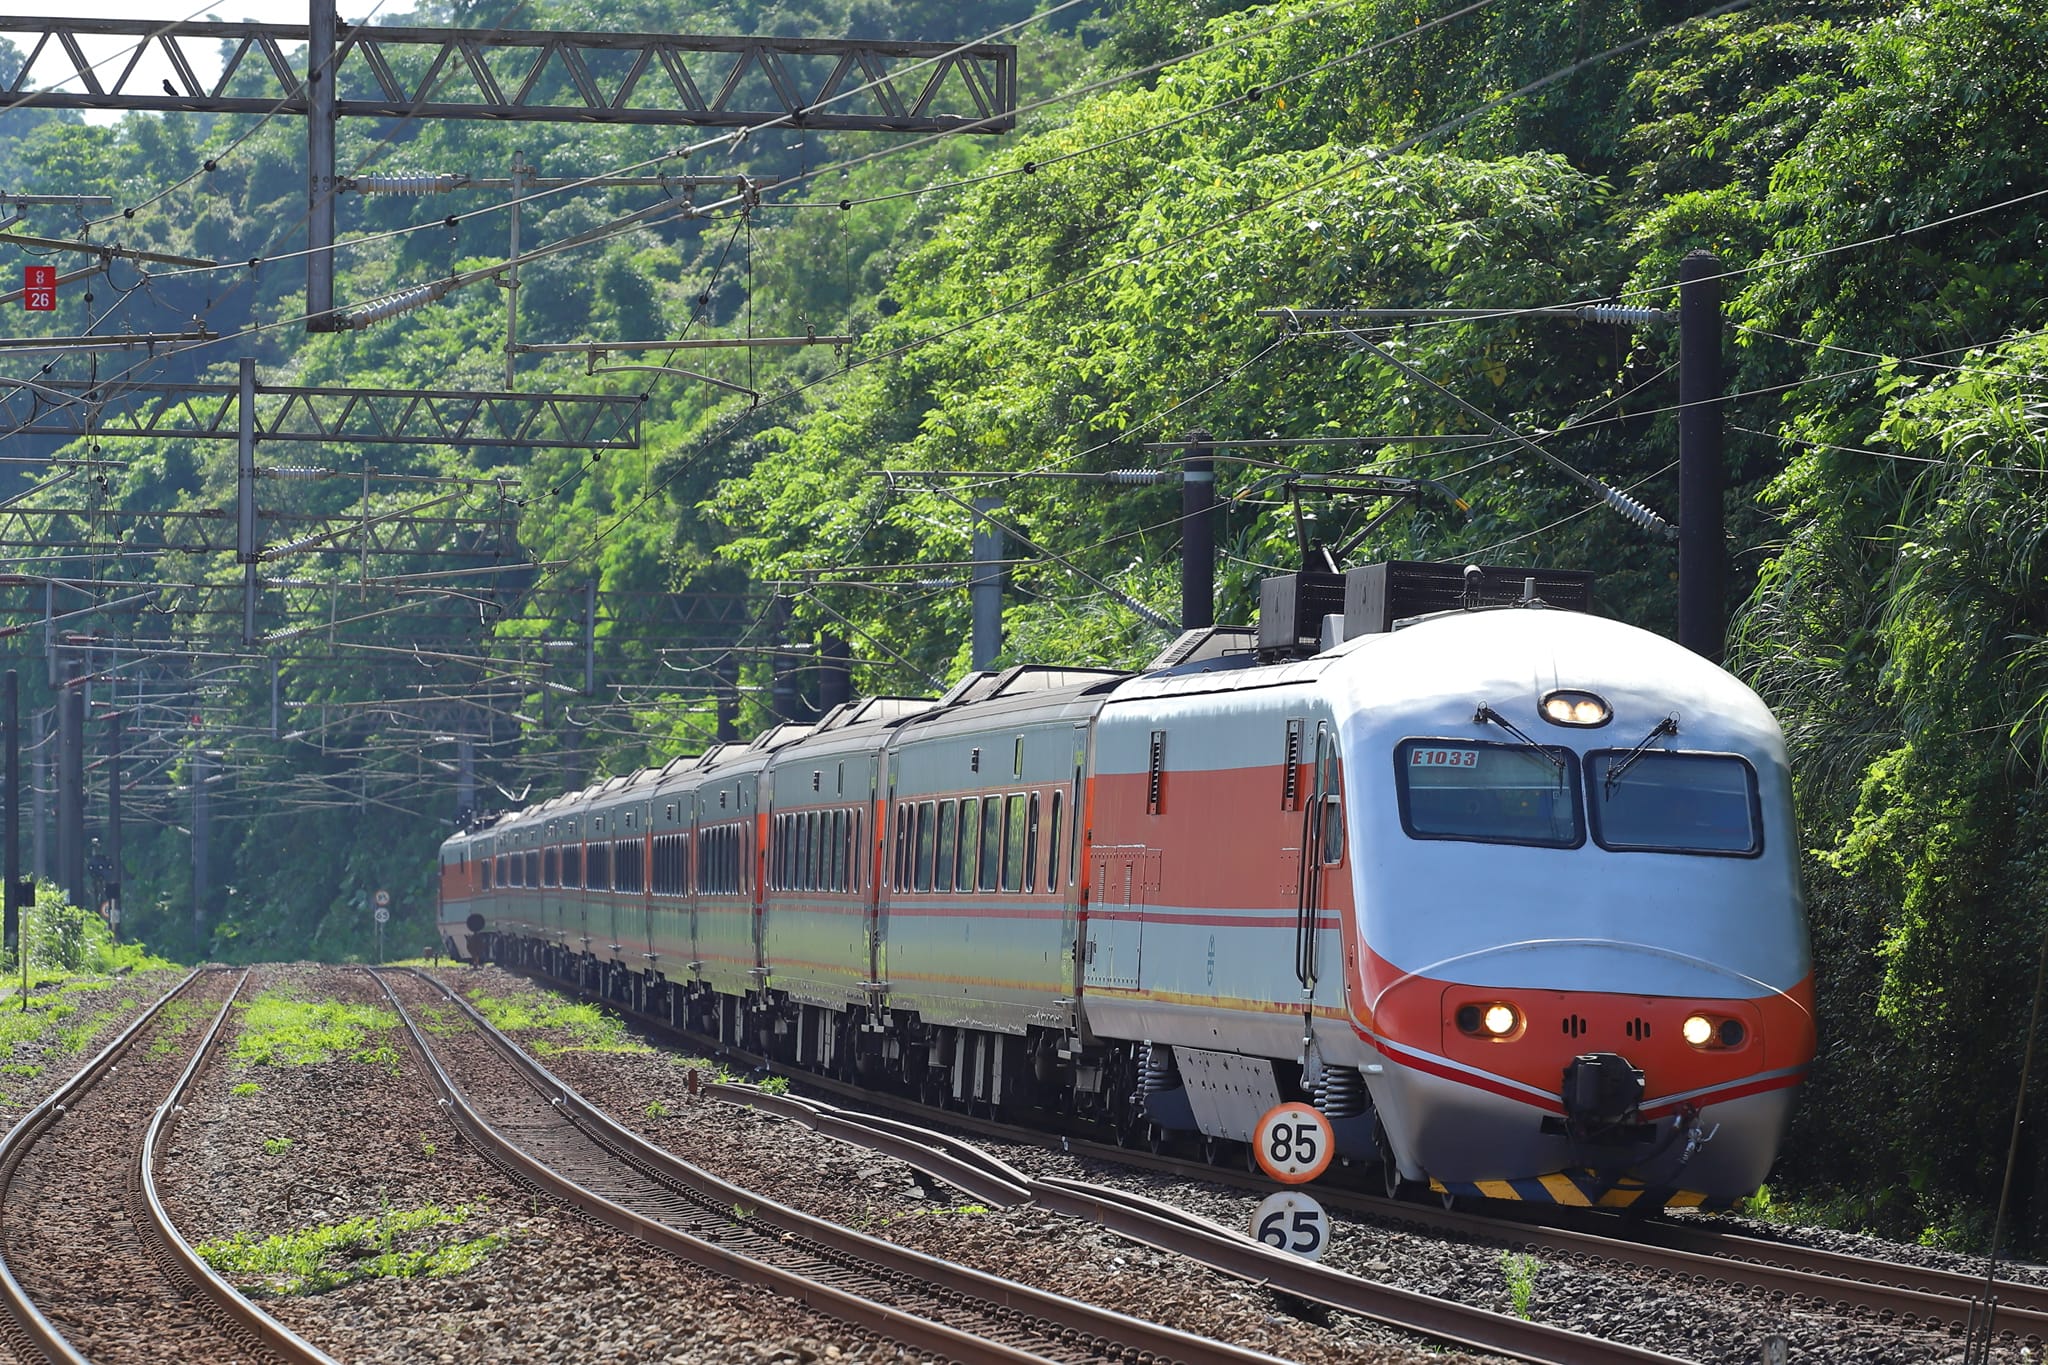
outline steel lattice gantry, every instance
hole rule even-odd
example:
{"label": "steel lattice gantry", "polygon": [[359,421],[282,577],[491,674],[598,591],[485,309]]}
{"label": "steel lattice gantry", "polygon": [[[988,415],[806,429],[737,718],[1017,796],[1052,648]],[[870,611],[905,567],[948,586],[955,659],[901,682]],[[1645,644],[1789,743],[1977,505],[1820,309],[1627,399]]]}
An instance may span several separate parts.
{"label": "steel lattice gantry", "polygon": [[[999,133],[1014,126],[1017,88],[1014,46],[821,39],[347,26],[336,19],[334,0],[308,0],[309,25],[0,17],[0,32],[28,54],[0,97],[0,110],[26,104],[49,108],[305,115],[308,128],[307,329],[325,333],[350,325],[334,309],[333,271],[336,120],[341,117],[454,118],[745,128],[778,125],[825,130]],[[137,77],[143,53],[160,50],[179,77],[150,90]],[[131,41],[103,82],[87,49],[104,39]],[[197,76],[192,44],[223,51],[224,71],[210,87]],[[293,67],[285,47],[304,43],[305,76]]]}
{"label": "steel lattice gantry", "polygon": [[[256,383],[255,435],[256,440],[517,448],[638,449],[644,402],[639,395],[450,391],[265,385]],[[169,437],[234,440],[240,437],[240,385],[226,382],[89,384],[75,381],[41,381],[34,386],[0,387],[0,427],[17,435]]]}

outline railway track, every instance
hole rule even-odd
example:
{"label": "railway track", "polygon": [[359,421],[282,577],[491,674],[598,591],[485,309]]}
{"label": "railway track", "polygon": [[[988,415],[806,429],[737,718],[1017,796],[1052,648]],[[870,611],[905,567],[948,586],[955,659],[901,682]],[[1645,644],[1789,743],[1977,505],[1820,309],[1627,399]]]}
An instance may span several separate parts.
{"label": "railway track", "polygon": [[[1274,1358],[993,1277],[803,1214],[712,1176],[641,1139],[589,1105],[439,982],[417,974],[378,973],[415,1049],[459,1127],[475,1146],[518,1178],[652,1244],[733,1278],[770,1287],[830,1317],[933,1357],[968,1362],[1174,1361],[1194,1365],[1249,1365]],[[400,997],[399,980],[415,1003],[428,991],[436,1008],[452,1007],[469,1029],[430,1038]]]}
{"label": "railway track", "polygon": [[[196,1359],[330,1365],[336,1362],[257,1307],[206,1266],[172,1224],[155,1180],[184,1095],[224,1038],[230,1009],[248,976],[203,969],[190,974],[0,1140],[0,1331],[18,1359],[62,1365]],[[219,1006],[196,1046],[179,1047],[180,1035],[215,1003]]]}
{"label": "railway track", "polygon": [[[1534,1210],[1519,1209],[1499,1215],[1393,1199],[1320,1183],[1312,1191],[1331,1212],[1428,1234],[1576,1258],[1593,1267],[1625,1267],[1687,1285],[1762,1296],[1761,1300],[1862,1317],[1875,1323],[1945,1333],[1963,1331],[1981,1307],[1982,1277],[1750,1237],[1686,1223],[1650,1220],[1625,1224],[1620,1217],[1595,1211],[1559,1210],[1557,1221],[1533,1222]],[[1148,1171],[1265,1193],[1277,1188],[1267,1178],[1244,1170],[996,1122],[865,1089],[731,1048],[714,1040],[676,1030],[662,1018],[640,1015],[645,1026],[862,1106],[1008,1142],[1060,1148],[1068,1153]],[[2008,1343],[2037,1347],[2048,1339],[2048,1288],[2003,1280],[1998,1284],[1994,1334]],[[949,1184],[960,1167],[930,1155],[910,1156],[923,1140],[870,1125],[871,1116],[841,1110],[826,1116],[823,1129],[859,1142],[895,1154]],[[939,1138],[942,1152],[957,1164],[963,1143]],[[981,1198],[1000,1203],[1000,1190],[961,1185]],[[1570,1353],[1547,1357],[1532,1352],[1531,1359],[1580,1360],[1590,1357]],[[1455,1331],[1441,1334],[1446,1341],[1466,1339]],[[1436,1336],[1426,1325],[1408,1323],[1412,1329]],[[1514,1348],[1492,1345],[1487,1348],[1516,1355]]]}

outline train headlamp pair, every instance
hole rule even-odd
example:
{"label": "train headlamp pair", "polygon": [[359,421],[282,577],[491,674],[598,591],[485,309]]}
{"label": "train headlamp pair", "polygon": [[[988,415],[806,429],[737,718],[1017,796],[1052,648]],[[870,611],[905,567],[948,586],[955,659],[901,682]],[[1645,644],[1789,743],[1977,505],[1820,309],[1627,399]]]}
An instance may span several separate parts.
{"label": "train headlamp pair", "polygon": [[1602,698],[1590,692],[1575,690],[1557,690],[1545,695],[1541,703],[1541,711],[1545,719],[1554,724],[1582,727],[1593,727],[1605,724],[1612,716],[1611,708]]}
{"label": "train headlamp pair", "polygon": [[1512,1005],[1502,1002],[1485,1004],[1467,1004],[1460,1007],[1456,1015],[1456,1022],[1461,1031],[1473,1036],[1497,1040],[1512,1037],[1520,1031],[1523,1023],[1520,1014]]}
{"label": "train headlamp pair", "polygon": [[1686,1018],[1681,1027],[1681,1034],[1688,1044],[1701,1049],[1726,1049],[1740,1046],[1746,1036],[1746,1030],[1741,1021],[1733,1018],[1716,1018],[1703,1014],[1695,1013]]}

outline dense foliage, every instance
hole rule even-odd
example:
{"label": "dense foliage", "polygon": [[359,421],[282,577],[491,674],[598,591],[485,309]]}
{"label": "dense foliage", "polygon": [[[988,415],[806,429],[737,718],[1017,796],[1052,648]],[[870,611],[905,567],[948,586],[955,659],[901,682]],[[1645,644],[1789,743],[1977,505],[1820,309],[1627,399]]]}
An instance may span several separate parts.
{"label": "dense foliage", "polygon": [[[1261,310],[1370,306],[1499,310],[1500,316],[1371,324],[1370,339],[1566,462],[1676,517],[1673,330],[1597,326],[1513,310],[1615,297],[1670,308],[1680,258],[1709,249],[1728,267],[1730,555],[1738,611],[1729,661],[1780,711],[1795,749],[1822,1007],[1823,1056],[1783,1166],[1790,1189],[1892,1232],[1982,1241],[2000,1182],[2048,897],[2048,455],[2043,228],[2048,207],[2048,17],[2013,0],[1482,5],[1131,0],[1020,29],[1026,102],[1048,100],[1004,139],[779,134],[703,149],[670,171],[804,177],[750,211],[666,218],[529,266],[521,290],[522,341],[845,332],[856,343],[696,363],[759,394],[529,357],[522,385],[648,393],[645,448],[629,453],[375,450],[378,470],[478,479],[456,499],[501,568],[455,605],[465,649],[518,665],[441,667],[501,697],[479,731],[485,781],[578,780],[697,748],[726,720],[743,729],[765,717],[770,644],[846,640],[862,691],[930,691],[966,666],[969,605],[961,581],[982,497],[1013,536],[1004,659],[1142,664],[1176,609],[1177,489],[1054,476],[1173,466],[1170,445],[1201,429],[1226,438],[1413,438],[1404,443],[1236,451],[1224,466],[1222,620],[1247,620],[1259,576],[1318,547],[1366,557],[1471,558],[1599,569],[1602,610],[1660,630],[1672,625],[1674,556],[1534,455],[1474,433],[1473,419],[1318,320],[1295,327]],[[0,173],[24,190],[100,191],[133,206],[213,158],[217,169],[104,229],[128,243],[264,266],[207,272],[114,270],[91,309],[140,328],[196,314],[222,332],[258,326],[249,353],[290,382],[499,387],[504,299],[488,285],[358,334],[303,337],[292,264],[304,175],[296,128],[244,120],[130,118],[114,127],[14,114],[0,128]],[[212,737],[234,769],[218,878],[234,895],[194,915],[176,831],[131,839],[128,878],[145,934],[190,953],[363,955],[370,888],[396,891],[403,934],[427,933],[428,857],[453,800],[432,725],[395,758],[367,707],[393,675],[282,654],[299,741],[271,738],[253,685]],[[485,3],[424,6],[428,22],[552,26],[968,37],[1029,16],[1026,5],[733,4],[685,18],[673,4]],[[516,151],[551,176],[641,166],[675,145],[649,132],[432,123],[344,129],[343,165],[504,175]],[[387,197],[349,202],[345,233],[399,233],[346,253],[342,287],[356,301],[505,255],[502,213],[441,225],[439,204]],[[90,506],[232,507],[232,463],[196,441],[127,442]],[[236,566],[216,553],[160,553],[116,574],[185,585],[122,628],[166,641],[209,639],[199,608],[235,603]],[[528,244],[604,226],[650,200],[617,187],[551,197],[525,212]],[[300,555],[266,607],[330,612],[362,566],[332,550]],[[420,497],[338,477],[278,494],[291,511],[394,510]],[[1300,478],[1372,472],[1435,480],[1411,505],[1297,489]],[[2025,1144],[2018,1234],[2048,1245],[2048,1150]],[[604,597],[595,658],[610,704],[583,695],[577,602],[593,579]],[[257,775],[311,771],[347,797],[302,811]],[[355,645],[416,650],[421,625],[396,616],[342,631]],[[736,617],[679,620],[675,594],[743,594]],[[188,376],[218,352],[161,367]]]}

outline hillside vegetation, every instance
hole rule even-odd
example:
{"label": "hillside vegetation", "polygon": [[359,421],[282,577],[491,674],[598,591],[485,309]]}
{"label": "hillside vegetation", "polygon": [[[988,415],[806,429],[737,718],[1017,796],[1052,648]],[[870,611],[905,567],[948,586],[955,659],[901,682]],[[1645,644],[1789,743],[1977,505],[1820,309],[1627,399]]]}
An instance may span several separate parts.
{"label": "hillside vegetation", "polygon": [[[2048,906],[2048,420],[2043,231],[2048,192],[2048,16],[2015,1],[1473,4],[1133,0],[1060,12],[1019,31],[1026,113],[1016,134],[929,140],[779,130],[658,163],[673,173],[809,178],[736,207],[616,233],[523,273],[522,341],[848,333],[853,345],[683,359],[761,397],[655,374],[588,374],[580,358],[522,361],[522,386],[648,393],[647,445],[629,454],[377,450],[377,468],[484,478],[458,505],[497,520],[502,573],[462,608],[475,650],[529,648],[483,765],[516,796],[535,771],[578,781],[694,750],[714,734],[717,684],[741,686],[741,729],[765,716],[771,586],[785,594],[789,642],[847,641],[860,691],[929,692],[966,666],[969,602],[955,563],[971,556],[972,498],[997,497],[1014,540],[1004,661],[1142,664],[1165,639],[1130,603],[1176,614],[1177,489],[1026,476],[1171,465],[1145,443],[1217,438],[1464,435],[1472,419],[1317,321],[1294,328],[1260,310],[1371,305],[1499,310],[1496,316],[1372,327],[1373,340],[1562,459],[1676,518],[1675,333],[1515,313],[1602,298],[1673,308],[1679,259],[1708,249],[1727,267],[1731,665],[1778,709],[1795,749],[1824,1042],[1778,1187],[1858,1222],[1939,1241],[1982,1242],[1999,1185]],[[0,122],[0,175],[22,191],[106,192],[139,212],[105,227],[130,244],[263,266],[206,272],[115,270],[92,307],[105,326],[263,328],[244,345],[279,382],[501,387],[503,293],[486,284],[358,334],[304,337],[292,243],[303,197],[303,133],[283,120],[131,117],[114,128],[12,114]],[[1599,570],[1601,611],[1662,631],[1673,626],[1675,556],[1534,455],[1491,441],[1244,451],[1223,466],[1221,620],[1248,620],[1260,575],[1298,563],[1304,543],[1368,558],[1466,559]],[[184,954],[360,956],[369,888],[394,887],[405,933],[427,934],[430,854],[453,807],[447,773],[381,749],[368,760],[421,776],[386,800],[353,783],[368,717],[315,746],[269,738],[267,684],[234,685],[249,730],[221,737],[238,770],[216,878],[234,893],[194,918],[181,835],[163,825],[130,840],[129,899],[143,937]],[[1032,14],[1022,4],[595,4],[526,2],[426,6],[426,23],[972,38]],[[406,122],[343,127],[342,166],[505,175],[516,151],[550,176],[640,167],[678,144],[676,132]],[[341,292],[355,302],[505,256],[503,214],[442,224],[443,202],[389,197],[349,203],[343,233],[397,232],[344,254]],[[228,447],[120,441],[97,506],[233,507]],[[175,642],[227,629],[197,608],[236,603],[237,568],[221,555],[138,554],[99,576],[188,584],[120,628]],[[567,193],[526,210],[528,246],[600,227],[651,202],[645,190]],[[1409,506],[1291,491],[1291,476],[1364,471],[1427,476],[1445,491]],[[394,674],[284,663],[296,716],[374,699]],[[292,765],[364,794],[359,808],[281,815],[256,777]],[[2031,1138],[2048,1106],[2030,1101],[2017,1187],[2022,1238],[2048,1245],[2048,1152]],[[360,566],[337,552],[302,555],[269,604],[329,604]],[[577,602],[593,577],[606,597],[596,663],[614,704],[564,697],[582,686]],[[754,593],[737,622],[679,622],[662,592]],[[290,490],[302,511],[349,507],[364,491],[346,476]],[[402,616],[348,626],[346,639],[406,650],[419,631]],[[172,357],[158,372],[181,377],[240,353],[225,347]],[[52,330],[84,330],[74,300]]]}

